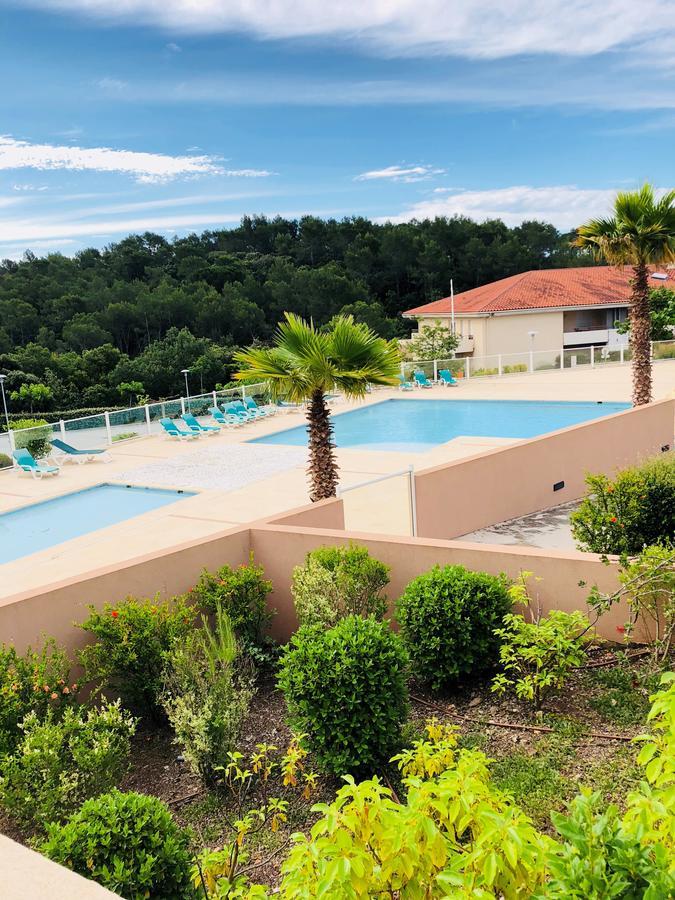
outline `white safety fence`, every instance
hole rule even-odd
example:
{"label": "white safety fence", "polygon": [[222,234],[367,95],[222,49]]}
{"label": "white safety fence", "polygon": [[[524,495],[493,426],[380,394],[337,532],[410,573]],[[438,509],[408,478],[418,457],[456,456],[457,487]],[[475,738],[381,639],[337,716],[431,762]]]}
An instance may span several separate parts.
{"label": "white safety fence", "polygon": [[135,407],[107,411],[93,415],[62,420],[43,426],[0,433],[0,454],[11,456],[12,450],[27,446],[35,456],[45,455],[50,449],[49,443],[52,438],[59,438],[77,449],[91,449],[162,432],[159,420],[166,417],[176,417],[188,412],[198,416],[208,415],[208,410],[214,406],[221,406],[231,401],[248,397],[267,399],[268,392],[266,382],[192,396],[153,402]]}

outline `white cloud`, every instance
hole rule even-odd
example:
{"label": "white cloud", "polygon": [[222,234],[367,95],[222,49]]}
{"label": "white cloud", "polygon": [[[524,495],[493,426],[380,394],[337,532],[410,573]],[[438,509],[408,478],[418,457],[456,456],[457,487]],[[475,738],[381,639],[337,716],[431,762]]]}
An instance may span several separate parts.
{"label": "white cloud", "polygon": [[440,168],[435,168],[427,165],[405,166],[399,166],[393,165],[391,166],[377,170],[372,170],[362,173],[355,177],[354,181],[391,181],[411,183],[426,180],[432,176],[445,174],[445,170]]}
{"label": "white cloud", "polygon": [[562,230],[575,228],[588,218],[609,213],[616,193],[616,189],[584,189],[571,185],[545,187],[517,186],[491,190],[461,191],[450,189],[435,189],[432,197],[414,204],[399,215],[387,217],[388,221],[400,222],[446,216],[463,215],[479,221],[496,218],[502,219],[507,225],[514,226],[525,220],[537,219],[552,223]]}
{"label": "white cloud", "polygon": [[172,53],[178,53],[182,52],[182,48],[178,44],[174,42],[168,42],[165,47],[166,50]]}
{"label": "white cloud", "polygon": [[342,38],[388,54],[449,54],[477,58],[498,58],[521,54],[559,54],[567,56],[584,56],[628,46],[638,47],[650,42],[648,53],[666,60],[675,40],[675,19],[671,0],[607,0],[603,3],[586,0],[400,0],[345,0],[331,5],[310,0],[136,0],[23,0],[24,4],[49,9],[76,12],[107,21],[131,21],[135,25],[146,23],[180,32],[205,33],[243,31],[261,39],[310,38]]}
{"label": "white cloud", "polygon": [[161,182],[183,177],[206,175],[221,175],[241,177],[263,177],[273,174],[267,171],[251,169],[225,170],[210,156],[173,156],[162,154],[113,149],[104,147],[90,148],[44,144],[35,144],[0,135],[0,170],[11,170],[27,168],[41,170],[66,169],[70,170],[126,173],[145,183]]}

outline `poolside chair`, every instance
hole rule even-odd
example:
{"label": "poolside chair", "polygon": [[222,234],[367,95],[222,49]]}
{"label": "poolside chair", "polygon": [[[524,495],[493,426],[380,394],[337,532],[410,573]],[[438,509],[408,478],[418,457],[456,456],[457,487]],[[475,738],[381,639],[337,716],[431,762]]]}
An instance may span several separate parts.
{"label": "poolside chair", "polygon": [[257,417],[252,413],[244,408],[243,405],[238,406],[234,401],[223,406],[223,411],[227,414],[231,415],[237,418],[241,424],[245,424],[254,420]]}
{"label": "poolside chair", "polygon": [[164,431],[169,437],[176,438],[180,440],[198,438],[201,436],[201,432],[190,431],[186,431],[179,428],[175,421],[169,418],[162,418],[159,421]]}
{"label": "poolside chair", "polygon": [[77,463],[82,463],[91,462],[99,459],[105,462],[111,462],[112,458],[106,449],[92,449],[82,450],[73,447],[61,439],[52,439],[50,443],[55,450],[49,455],[56,463],[61,464],[70,461]]}
{"label": "poolside chair", "polygon": [[189,413],[182,414],[182,419],[191,431],[198,434],[204,434],[208,436],[214,436],[220,432],[220,428],[217,426],[201,425],[193,414]]}
{"label": "poolside chair", "polygon": [[443,369],[438,372],[440,379],[440,383],[445,386],[458,386],[459,383],[448,369]]}
{"label": "poolside chair", "polygon": [[399,390],[404,391],[408,391],[413,390],[413,383],[407,380],[403,374],[397,376],[400,383],[399,386]]}
{"label": "poolside chair", "polygon": [[414,377],[416,385],[421,388],[432,388],[433,386],[432,382],[428,379],[424,372],[420,370],[414,372]]}
{"label": "poolside chair", "polygon": [[214,422],[221,427],[238,427],[245,423],[236,416],[229,414],[224,414],[221,410],[216,407],[211,407],[209,412]]}
{"label": "poolside chair", "polygon": [[23,472],[30,473],[33,478],[40,479],[45,476],[50,475],[58,475],[61,467],[52,465],[45,465],[36,461],[30,452],[26,449],[19,449],[13,451],[12,455],[18,468]]}
{"label": "poolside chair", "polygon": [[246,409],[253,412],[259,412],[264,417],[268,417],[274,415],[276,412],[276,406],[266,404],[264,405],[259,405],[254,398],[246,398],[244,402]]}

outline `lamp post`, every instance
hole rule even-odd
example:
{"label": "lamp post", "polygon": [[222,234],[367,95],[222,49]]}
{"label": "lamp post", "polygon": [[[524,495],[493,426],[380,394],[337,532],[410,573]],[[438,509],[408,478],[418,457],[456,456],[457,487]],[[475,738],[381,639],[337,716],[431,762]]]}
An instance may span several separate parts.
{"label": "lamp post", "polygon": [[535,338],[538,333],[537,331],[529,331],[528,335],[530,339],[529,362],[529,370],[531,374],[534,370],[534,360],[533,356],[534,352],[534,342]]}
{"label": "lamp post", "polygon": [[3,407],[7,430],[7,433],[10,449],[12,448],[10,429],[10,425],[4,383],[7,377],[5,374],[0,374],[0,388],[2,396]]}
{"label": "lamp post", "polygon": [[190,403],[190,399],[188,379],[188,375],[190,370],[186,368],[186,369],[181,370],[182,374],[184,375],[185,381],[186,396],[188,407],[188,411],[191,411]]}

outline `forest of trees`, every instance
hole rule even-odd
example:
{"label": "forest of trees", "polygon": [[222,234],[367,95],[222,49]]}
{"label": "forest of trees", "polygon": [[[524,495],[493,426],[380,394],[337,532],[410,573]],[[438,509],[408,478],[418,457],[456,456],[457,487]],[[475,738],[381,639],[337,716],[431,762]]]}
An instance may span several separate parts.
{"label": "forest of trees", "polygon": [[56,253],[40,258],[28,252],[23,260],[0,262],[0,372],[5,374],[13,410],[65,410],[127,404],[137,395],[161,398],[178,395],[183,387],[181,368],[191,368],[192,390],[209,390],[230,378],[235,347],[269,340],[283,312],[288,309],[323,325],[339,312],[349,312],[387,338],[405,336],[411,326],[399,317],[402,311],[448,294],[451,277],[456,293],[529,269],[590,265],[592,260],[570,246],[570,236],[543,222],[527,222],[511,229],[499,220],[476,223],[462,216],[402,224],[376,224],[364,218],[326,220],[310,217],[294,220],[246,217],[237,228],[194,234],[171,241],[152,233],[130,236],[104,249],[85,249],[71,258]]}

